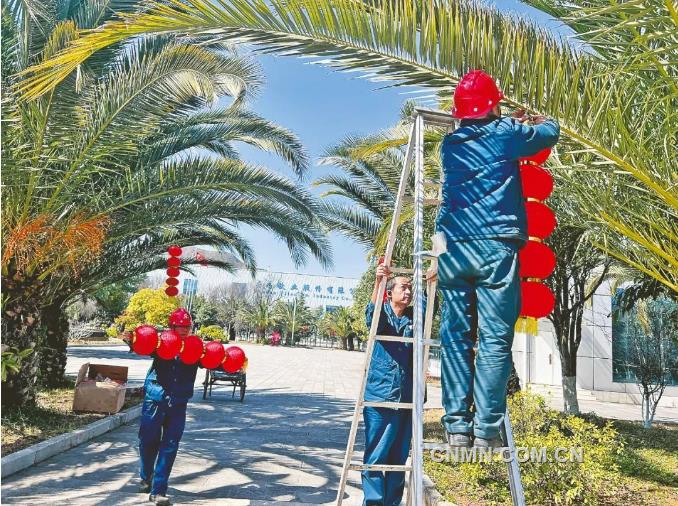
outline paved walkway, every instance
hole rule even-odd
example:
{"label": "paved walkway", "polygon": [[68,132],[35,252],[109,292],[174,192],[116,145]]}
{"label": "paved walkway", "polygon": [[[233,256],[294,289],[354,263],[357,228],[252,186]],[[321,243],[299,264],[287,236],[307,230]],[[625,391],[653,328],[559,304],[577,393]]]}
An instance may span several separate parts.
{"label": "paved walkway", "polygon": [[[201,386],[205,372],[199,371],[194,398],[189,405],[186,429],[170,480],[169,494],[180,504],[270,504],[290,502],[321,504],[333,501],[340,471],[363,359],[363,353],[334,350],[276,348],[244,344],[249,360],[247,395],[243,404],[231,399],[230,389],[224,386],[215,387],[212,397],[203,402]],[[137,463],[136,442],[138,426],[133,424],[118,429],[3,480],[2,501],[8,504],[95,504],[118,505],[143,503],[146,497],[135,493],[134,480]],[[83,362],[112,363],[129,366],[130,383],[141,382],[150,363],[149,359],[126,353],[126,347],[70,347],[67,374],[75,374]],[[348,489],[348,504],[359,504],[358,474],[354,473],[353,482]]]}
{"label": "paved walkway", "polygon": [[[329,504],[334,499],[364,358],[363,353],[321,349],[281,348],[243,344],[250,361],[247,394],[243,405],[232,398],[226,386],[215,387],[213,397],[203,402],[200,384],[204,373],[200,370],[196,383],[196,394],[189,406],[186,430],[170,481],[169,493],[178,504],[221,505],[296,503]],[[2,500],[4,504],[113,505],[143,504],[146,497],[136,493],[133,482],[137,465],[136,441],[138,427],[136,423],[115,430],[5,479],[2,484]],[[126,347],[70,347],[67,374],[76,374],[83,362],[112,363],[129,366],[130,383],[141,383],[150,364],[149,359],[127,353]],[[618,410],[626,417],[640,411],[639,407],[598,404],[586,408],[611,417]],[[347,489],[347,505],[360,504],[359,475],[354,471]],[[440,388],[429,388],[429,407],[440,407]],[[662,412],[660,416],[678,419],[678,409],[676,413]]]}

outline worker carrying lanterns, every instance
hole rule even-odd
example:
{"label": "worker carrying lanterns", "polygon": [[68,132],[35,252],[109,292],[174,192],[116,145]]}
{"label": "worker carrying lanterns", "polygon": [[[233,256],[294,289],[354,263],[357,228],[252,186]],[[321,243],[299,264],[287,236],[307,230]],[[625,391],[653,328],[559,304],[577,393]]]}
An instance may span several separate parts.
{"label": "worker carrying lanterns", "polygon": [[169,315],[168,328],[159,334],[155,327],[150,325],[139,325],[128,343],[131,350],[139,354],[153,356],[154,360],[147,374],[144,385],[145,395],[140,423],[139,434],[140,477],[139,492],[150,493],[149,502],[166,505],[171,503],[167,496],[168,480],[185,426],[187,404],[194,392],[194,385],[198,368],[222,368],[228,372],[235,372],[246,366],[247,361],[243,350],[235,345],[225,349],[222,343],[215,341],[204,344],[200,338],[192,334],[192,317],[186,309],[178,308]]}
{"label": "worker carrying lanterns", "polygon": [[[443,200],[436,222],[437,237],[446,242],[446,252],[439,256],[438,279],[444,303],[440,326],[443,402],[445,413],[442,419],[451,446],[502,447],[499,430],[506,408],[507,383],[512,364],[511,351],[515,326],[521,310],[521,284],[519,266],[519,251],[528,241],[528,218],[521,186],[519,160],[536,154],[555,145],[559,137],[559,126],[555,120],[541,116],[527,116],[520,110],[511,117],[502,116],[499,103],[503,96],[492,77],[476,69],[465,75],[455,89],[453,115],[461,120],[459,128],[444,137],[441,150],[444,179],[442,191]],[[474,342],[479,345],[474,361]],[[475,414],[471,409],[475,403]]]}

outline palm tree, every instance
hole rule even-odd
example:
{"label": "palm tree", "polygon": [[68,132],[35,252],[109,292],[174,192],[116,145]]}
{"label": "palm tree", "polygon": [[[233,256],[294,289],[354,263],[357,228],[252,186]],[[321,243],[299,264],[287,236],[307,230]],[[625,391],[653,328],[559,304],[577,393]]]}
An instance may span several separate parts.
{"label": "palm tree", "polygon": [[[322,221],[331,229],[339,232],[365,247],[371,260],[377,258],[385,249],[405,154],[403,144],[407,143],[408,120],[416,104],[408,101],[403,105],[398,123],[382,132],[361,137],[352,136],[343,140],[337,145],[328,149],[318,164],[339,167],[343,173],[328,175],[315,180],[313,185],[327,188],[323,195]],[[414,213],[413,204],[407,200],[403,207],[399,227],[399,233],[393,256],[394,264],[408,267],[412,265],[413,234],[412,218]],[[444,134],[442,129],[434,127],[426,130],[424,138],[425,178],[431,180],[440,179],[440,160],[438,154]],[[429,246],[435,219],[435,208],[426,208],[424,216],[424,234],[425,247]],[[414,181],[412,177],[406,189],[406,198],[414,195]],[[327,197],[340,197],[340,200],[331,200]]]}
{"label": "palm tree", "polygon": [[313,2],[261,2],[257,0],[185,0],[168,4],[156,3],[139,15],[105,24],[103,28],[80,38],[49,62],[33,67],[23,88],[27,98],[43,95],[71,74],[91,55],[129,37],[151,33],[209,33],[221,40],[254,43],[266,51],[322,57],[325,64],[341,70],[363,69],[372,79],[397,81],[399,85],[425,86],[446,93],[469,68],[484,68],[500,80],[508,105],[551,115],[560,120],[564,136],[576,145],[576,151],[590,153],[596,170],[586,169],[581,178],[586,184],[600,175],[616,174],[632,196],[632,206],[601,188],[582,194],[581,215],[597,225],[601,237],[596,246],[678,292],[678,194],[675,169],[678,92],[675,34],[678,17],[673,2],[588,2],[584,5],[560,0],[530,0],[526,2],[565,23],[576,35],[571,43],[550,34],[534,24],[469,0],[393,1],[318,0]]}
{"label": "palm tree", "polygon": [[288,345],[294,345],[293,336],[293,332],[299,333],[300,328],[310,323],[310,309],[306,306],[303,294],[299,294],[292,302],[281,300],[277,301],[273,309],[274,317],[276,325],[280,326],[285,337],[285,343]]}
{"label": "palm tree", "polygon": [[[323,263],[329,262],[329,248],[316,215],[319,208],[312,196],[295,183],[266,169],[249,165],[239,159],[232,142],[242,141],[279,154],[301,177],[308,164],[296,136],[244,109],[245,99],[261,86],[257,64],[222,45],[195,38],[146,37],[113,47],[89,60],[77,73],[39,100],[24,103],[16,93],[24,79],[16,74],[34,63],[50,57],[83,29],[110,18],[115,7],[136,8],[135,2],[98,3],[57,1],[46,3],[3,2],[2,30],[3,154],[4,191],[2,204],[3,260],[3,333],[5,341],[18,350],[41,348],[40,364],[54,382],[62,378],[65,361],[65,329],[61,309],[64,303],[80,293],[163,266],[167,245],[211,245],[234,254],[252,270],[257,268],[251,250],[236,228],[240,222],[268,229],[286,242],[296,263],[303,263],[310,252]],[[33,402],[38,353],[23,360],[20,370],[3,383],[3,404]],[[226,96],[233,99],[229,105],[214,105]],[[46,338],[39,334],[43,324],[48,328]],[[226,270],[233,266],[212,262]]]}
{"label": "palm tree", "polygon": [[320,331],[334,338],[339,338],[341,343],[341,349],[348,350],[348,338],[355,335],[355,323],[353,315],[349,307],[341,307],[333,311],[329,311],[324,314],[319,323]]}
{"label": "palm tree", "polygon": [[252,326],[255,330],[255,333],[258,341],[263,339],[268,331],[274,326],[276,321],[273,309],[275,308],[268,300],[259,300],[249,304],[242,308],[241,320]]}

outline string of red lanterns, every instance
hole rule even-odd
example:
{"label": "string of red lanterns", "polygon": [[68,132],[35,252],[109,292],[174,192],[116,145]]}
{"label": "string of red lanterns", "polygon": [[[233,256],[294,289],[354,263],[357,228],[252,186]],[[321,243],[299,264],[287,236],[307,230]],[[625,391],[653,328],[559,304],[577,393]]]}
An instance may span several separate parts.
{"label": "string of red lanterns", "polygon": [[556,265],[556,257],[552,250],[543,242],[553,231],[557,224],[555,214],[543,201],[549,197],[553,190],[553,179],[550,173],[541,166],[547,159],[551,153],[551,149],[546,149],[534,155],[521,159],[519,164],[523,196],[526,200],[525,205],[527,217],[528,240],[525,246],[519,251],[519,274],[521,278],[521,317],[535,320],[546,316],[552,312],[555,306],[555,298],[549,287],[544,284],[543,280],[552,274]]}
{"label": "string of red lanterns", "polygon": [[159,334],[155,327],[151,325],[145,324],[135,328],[132,338],[132,350],[140,355],[151,355],[154,351],[160,359],[173,360],[178,356],[181,361],[188,365],[193,365],[199,362],[204,368],[211,369],[221,368],[228,373],[234,373],[241,369],[247,360],[245,353],[240,347],[236,346],[225,347],[220,341],[211,341],[205,344],[198,336],[190,335],[183,339],[173,330],[164,330]]}
{"label": "string of red lanterns", "polygon": [[178,295],[179,291],[178,287],[179,283],[178,277],[180,273],[179,267],[181,264],[180,256],[182,255],[182,249],[177,245],[172,245],[167,250],[169,257],[167,260],[167,268],[166,273],[168,277],[166,280],[167,289],[166,287],[165,292],[168,296],[173,297]]}

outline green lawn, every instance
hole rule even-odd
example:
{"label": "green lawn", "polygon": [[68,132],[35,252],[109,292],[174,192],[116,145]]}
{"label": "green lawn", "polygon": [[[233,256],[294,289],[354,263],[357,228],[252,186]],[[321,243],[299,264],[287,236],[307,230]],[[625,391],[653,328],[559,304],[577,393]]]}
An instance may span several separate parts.
{"label": "green lawn", "polygon": [[[678,505],[678,424],[667,424],[657,423],[652,429],[643,429],[641,422],[633,422],[612,420],[613,426],[617,431],[623,444],[623,449],[617,457],[619,471],[605,493],[597,498],[600,505],[651,505],[661,506]],[[493,487],[509,487],[504,477],[500,482],[488,483],[483,487],[468,484],[458,465],[434,462],[425,455],[425,471],[434,482],[439,492],[449,501],[462,506],[485,506],[510,503],[491,500]],[[443,410],[426,410],[425,415],[425,440],[444,441],[444,434],[440,421]],[[586,416],[587,420],[601,426],[609,421],[601,418]]]}
{"label": "green lawn", "polygon": [[[1,448],[3,457],[7,455],[49,438],[66,433],[108,416],[104,414],[88,413],[75,413],[71,411],[74,392],[74,381],[70,379],[62,388],[42,389],[38,392],[36,407],[15,410],[3,409],[1,419]],[[143,399],[141,392],[128,390],[123,410],[140,403]]]}

